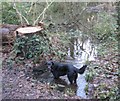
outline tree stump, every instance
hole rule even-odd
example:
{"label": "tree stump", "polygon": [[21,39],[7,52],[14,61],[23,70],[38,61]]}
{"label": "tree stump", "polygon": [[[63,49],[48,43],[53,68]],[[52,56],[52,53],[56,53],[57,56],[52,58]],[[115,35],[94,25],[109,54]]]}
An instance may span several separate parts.
{"label": "tree stump", "polygon": [[[17,32],[18,36],[28,35],[28,36],[32,34],[42,33],[40,32],[44,29],[42,27],[38,26],[34,27],[27,27],[19,28],[15,31]],[[16,34],[16,36],[17,36],[17,35]]]}
{"label": "tree stump", "polygon": [[[32,36],[36,34],[41,36],[42,34],[42,32],[40,32],[44,29],[39,26],[35,26],[37,27],[22,27],[17,29],[16,32],[16,39],[17,41],[15,42],[19,42],[17,43],[21,42],[24,44],[19,44],[21,45],[17,46],[18,48],[17,49],[21,51],[17,54],[17,56],[21,56],[26,58],[27,56],[28,58],[28,54],[29,48],[30,50],[32,46],[30,45],[29,44],[30,39],[31,41]],[[33,46],[34,48],[34,45]]]}

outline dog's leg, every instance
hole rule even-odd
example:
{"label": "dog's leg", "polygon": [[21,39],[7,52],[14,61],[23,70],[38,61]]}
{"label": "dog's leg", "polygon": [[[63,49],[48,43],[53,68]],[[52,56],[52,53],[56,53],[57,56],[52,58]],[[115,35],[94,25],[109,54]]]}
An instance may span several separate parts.
{"label": "dog's leg", "polygon": [[54,79],[58,79],[59,77],[58,73],[54,71],[53,73],[52,71],[52,73],[54,77]]}
{"label": "dog's leg", "polygon": [[71,84],[73,84],[73,78],[71,74],[69,73],[68,72],[67,76],[70,83]]}
{"label": "dog's leg", "polygon": [[59,77],[55,77],[54,75],[54,79],[59,79]]}
{"label": "dog's leg", "polygon": [[79,74],[75,73],[74,83],[76,84],[77,83],[77,79],[78,75]]}

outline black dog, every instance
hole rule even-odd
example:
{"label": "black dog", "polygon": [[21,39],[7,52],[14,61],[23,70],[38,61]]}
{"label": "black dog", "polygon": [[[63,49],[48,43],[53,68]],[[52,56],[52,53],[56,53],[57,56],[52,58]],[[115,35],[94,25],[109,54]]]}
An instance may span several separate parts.
{"label": "black dog", "polygon": [[76,85],[76,80],[78,76],[78,72],[79,74],[83,74],[87,66],[88,65],[83,65],[83,67],[79,69],[77,69],[77,68],[70,64],[64,64],[51,61],[47,62],[48,69],[49,67],[55,79],[57,79],[61,76],[67,75],[68,79],[69,80],[71,84],[73,84],[73,80]]}

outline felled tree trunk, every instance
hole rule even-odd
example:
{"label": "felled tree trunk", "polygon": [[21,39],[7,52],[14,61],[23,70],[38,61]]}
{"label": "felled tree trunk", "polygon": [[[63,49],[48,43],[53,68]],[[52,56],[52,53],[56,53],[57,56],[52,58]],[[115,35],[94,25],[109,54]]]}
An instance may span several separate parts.
{"label": "felled tree trunk", "polygon": [[7,28],[0,28],[0,33],[2,36],[2,43],[3,45],[7,43],[7,44],[11,45],[9,44],[12,43],[14,40],[14,35],[12,35],[10,34],[10,30]]}
{"label": "felled tree trunk", "polygon": [[10,45],[10,43],[13,43],[15,39],[15,35],[14,31],[20,26],[18,25],[5,24],[1,24],[3,25],[0,25],[1,29],[0,27],[0,34],[2,37],[2,43],[5,44],[6,43]]}

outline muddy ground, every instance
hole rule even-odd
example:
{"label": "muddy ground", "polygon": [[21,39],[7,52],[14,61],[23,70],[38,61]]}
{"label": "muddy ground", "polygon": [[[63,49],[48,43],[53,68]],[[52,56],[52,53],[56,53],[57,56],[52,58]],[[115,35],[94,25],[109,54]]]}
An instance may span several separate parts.
{"label": "muddy ground", "polygon": [[[46,75],[50,75],[52,74],[48,71],[47,73],[44,73],[38,78],[35,77],[32,72],[32,69],[27,69],[26,65],[27,67],[28,65],[29,68],[31,62],[27,60],[22,63],[15,63],[14,61],[10,61],[9,57],[9,53],[3,53],[2,56],[2,89],[2,99],[81,99],[80,97],[76,96],[74,92],[67,91],[65,91],[69,93],[66,93],[64,92],[58,89],[57,89],[56,85],[48,83],[50,81],[54,82],[52,76],[50,78],[50,76],[43,79],[42,80],[42,76]],[[60,84],[58,85],[62,87],[60,88],[64,88],[64,85]],[[25,64],[29,64],[27,65]]]}

